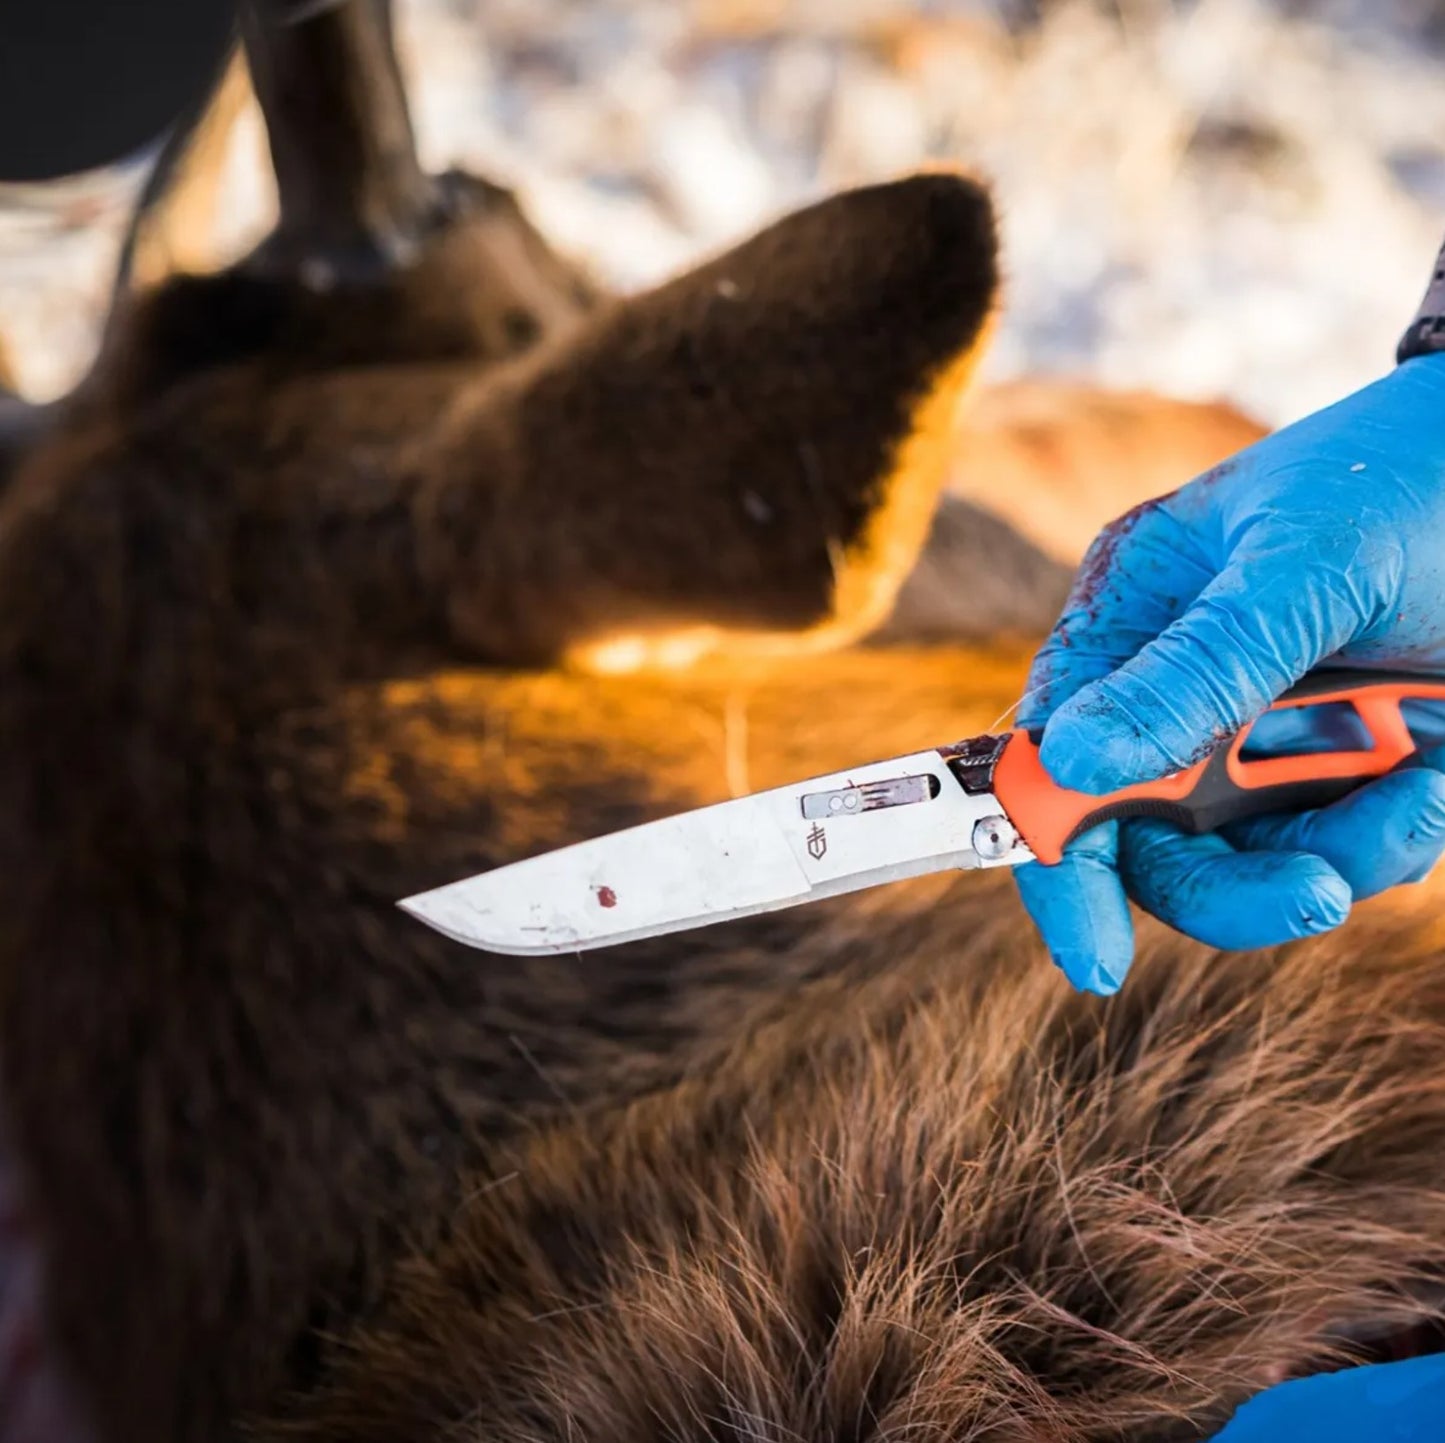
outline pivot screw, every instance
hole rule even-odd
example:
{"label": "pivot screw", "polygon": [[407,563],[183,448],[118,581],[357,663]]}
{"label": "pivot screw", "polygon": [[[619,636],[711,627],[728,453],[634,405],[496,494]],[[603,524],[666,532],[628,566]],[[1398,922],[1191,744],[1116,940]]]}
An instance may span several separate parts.
{"label": "pivot screw", "polygon": [[1018,841],[1018,833],[1005,816],[995,815],[978,820],[972,832],[972,847],[977,856],[983,861],[994,861],[1002,859],[1012,850]]}

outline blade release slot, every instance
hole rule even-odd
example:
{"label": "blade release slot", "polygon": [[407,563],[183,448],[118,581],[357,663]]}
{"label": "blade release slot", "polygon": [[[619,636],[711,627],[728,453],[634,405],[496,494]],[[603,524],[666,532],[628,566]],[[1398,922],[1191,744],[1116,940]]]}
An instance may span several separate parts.
{"label": "blade release slot", "polygon": [[938,778],[930,774],[919,774],[820,792],[804,794],[801,798],[802,815],[806,819],[823,820],[929,801],[939,796],[940,786]]}

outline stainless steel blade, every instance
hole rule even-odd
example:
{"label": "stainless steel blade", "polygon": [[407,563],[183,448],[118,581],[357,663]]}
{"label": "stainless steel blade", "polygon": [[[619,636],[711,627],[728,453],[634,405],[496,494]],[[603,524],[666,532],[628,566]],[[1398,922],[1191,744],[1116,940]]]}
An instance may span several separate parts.
{"label": "stainless steel blade", "polygon": [[967,794],[939,752],[932,750],[862,766],[666,818],[532,858],[407,898],[398,905],[451,938],[486,950],[517,955],[549,954],[605,946],[742,917],[938,870],[1011,864],[1032,858],[990,794]]}

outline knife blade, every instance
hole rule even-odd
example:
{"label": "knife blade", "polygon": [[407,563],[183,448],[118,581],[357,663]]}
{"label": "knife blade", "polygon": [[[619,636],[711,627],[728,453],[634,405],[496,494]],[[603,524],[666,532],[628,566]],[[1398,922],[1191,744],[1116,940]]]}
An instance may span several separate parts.
{"label": "knife blade", "polygon": [[971,841],[978,822],[989,816],[990,799],[966,794],[942,751],[935,750],[862,766],[654,821],[468,878],[403,900],[402,908],[457,940],[509,954],[550,953],[607,945],[678,930],[704,919],[751,915],[940,869],[984,865]]}
{"label": "knife blade", "polygon": [[[1019,729],[866,764],[646,823],[446,884],[401,900],[402,909],[453,939],[489,951],[513,955],[551,954],[603,947],[766,912],[940,870],[988,868],[1035,860],[1054,864],[1071,838],[1109,819],[1146,815],[1161,817],[1191,831],[1212,830],[1252,814],[1324,805],[1413,758],[1419,749],[1406,717],[1413,702],[1445,703],[1445,680],[1402,673],[1321,670],[1288,692],[1262,717],[1190,768],[1101,797],[1071,791],[1054,784],[1039,762],[1038,735]],[[1256,730],[1273,734],[1274,744],[1250,744]]]}

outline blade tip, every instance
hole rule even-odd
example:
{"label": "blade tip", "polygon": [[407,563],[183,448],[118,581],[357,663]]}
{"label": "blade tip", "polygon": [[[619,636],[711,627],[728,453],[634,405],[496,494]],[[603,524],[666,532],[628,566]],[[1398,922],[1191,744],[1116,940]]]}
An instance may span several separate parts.
{"label": "blade tip", "polygon": [[574,949],[569,943],[557,944],[522,943],[514,940],[499,940],[492,936],[485,936],[469,928],[463,928],[439,915],[429,902],[429,893],[421,893],[398,900],[395,904],[398,909],[451,940],[475,949],[504,956],[528,956],[549,955]]}

